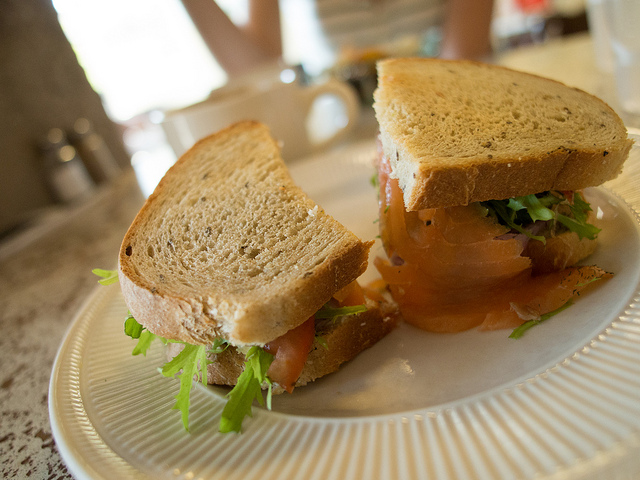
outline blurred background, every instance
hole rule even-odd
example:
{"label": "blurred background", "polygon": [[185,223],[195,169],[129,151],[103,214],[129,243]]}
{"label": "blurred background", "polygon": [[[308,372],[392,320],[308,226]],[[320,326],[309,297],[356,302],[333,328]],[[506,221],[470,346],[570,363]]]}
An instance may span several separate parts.
{"label": "blurred background", "polygon": [[[194,9],[204,1],[152,0],[2,0],[0,10],[0,240],[9,237],[50,212],[76,208],[132,168],[144,195],[148,195],[167,168],[176,160],[175,150],[169,145],[161,125],[168,111],[200,102],[232,79],[229,67],[224,68],[201,33]],[[394,31],[387,27],[394,21],[393,14],[378,19],[384,30],[375,30],[363,46],[351,41],[348,35],[358,18],[342,17],[331,11],[336,1],[314,2],[310,0],[280,0],[281,64],[289,67],[297,82],[313,82],[329,76],[347,82],[357,91],[365,119],[370,117],[371,93],[375,85],[375,59],[396,55],[441,56],[443,32],[437,20],[427,28],[408,28],[404,22]],[[490,51],[475,56],[489,61],[494,54],[588,31],[586,0],[494,0],[490,21]],[[233,24],[241,26],[248,22],[249,0],[220,0],[216,2]],[[374,122],[365,123],[361,135],[374,135]],[[384,0],[358,0],[359,6],[381,4]],[[232,51],[236,46],[230,38],[228,48]],[[435,10],[428,14],[437,19],[439,12]]]}

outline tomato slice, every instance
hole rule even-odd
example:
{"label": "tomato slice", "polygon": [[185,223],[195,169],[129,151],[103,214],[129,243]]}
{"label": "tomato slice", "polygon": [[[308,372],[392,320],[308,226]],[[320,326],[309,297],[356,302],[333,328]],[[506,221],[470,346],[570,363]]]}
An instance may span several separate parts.
{"label": "tomato slice", "polygon": [[264,350],[274,355],[274,359],[267,372],[269,378],[280,385],[289,393],[293,391],[295,383],[299,377],[303,369],[314,340],[315,334],[315,324],[313,316],[302,324],[274,340],[264,346]]}

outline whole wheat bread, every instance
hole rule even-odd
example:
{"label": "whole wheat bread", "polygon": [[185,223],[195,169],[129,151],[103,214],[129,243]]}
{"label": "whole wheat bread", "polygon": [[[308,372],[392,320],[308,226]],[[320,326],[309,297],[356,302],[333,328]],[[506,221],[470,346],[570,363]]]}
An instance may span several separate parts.
{"label": "whole wheat bread", "polygon": [[379,126],[383,152],[390,160],[394,176],[399,180],[407,210],[463,205],[476,201],[507,198],[550,190],[577,190],[600,184],[617,176],[632,145],[622,121],[610,107],[594,96],[552,80],[496,66],[467,61],[405,58],[383,60],[378,65],[378,87],[374,95],[374,106]]}
{"label": "whole wheat bread", "polygon": [[237,345],[265,344],[302,323],[319,309],[332,295],[362,274],[367,266],[368,252],[373,242],[364,242],[327,214],[294,184],[280,155],[279,147],[264,125],[254,122],[241,122],[203,139],[186,152],[166,174],[140,211],[124,237],[119,256],[119,279],[125,300],[133,316],[150,331],[161,336],[194,344],[210,344],[214,338],[222,337]]}

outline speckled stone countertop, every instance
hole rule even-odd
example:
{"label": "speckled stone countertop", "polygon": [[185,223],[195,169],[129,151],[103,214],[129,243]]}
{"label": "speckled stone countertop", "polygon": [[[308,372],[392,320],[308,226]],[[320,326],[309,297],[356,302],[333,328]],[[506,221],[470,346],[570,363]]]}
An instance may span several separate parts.
{"label": "speckled stone countertop", "polygon": [[48,392],[50,375],[57,351],[67,329],[85,300],[98,285],[97,278],[91,272],[92,267],[114,268],[120,243],[126,230],[144,200],[134,174],[130,172],[108,187],[102,189],[83,205],[50,212],[43,219],[18,235],[0,242],[0,404],[0,478],[56,479],[71,478],[59,454],[52,436],[48,411]]}

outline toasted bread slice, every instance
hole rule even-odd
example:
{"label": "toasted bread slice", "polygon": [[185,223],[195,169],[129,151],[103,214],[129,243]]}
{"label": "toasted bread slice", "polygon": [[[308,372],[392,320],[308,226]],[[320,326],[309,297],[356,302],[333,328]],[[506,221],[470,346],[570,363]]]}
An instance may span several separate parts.
{"label": "toasted bread slice", "polygon": [[373,98],[383,151],[390,160],[394,176],[400,181],[406,210],[464,205],[477,201],[507,198],[550,190],[577,190],[600,184],[617,176],[632,145],[621,119],[608,105],[588,93],[548,79],[496,66],[467,61],[407,58],[383,60],[378,65],[378,87]]}
{"label": "toasted bread slice", "polygon": [[124,237],[119,256],[119,278],[125,301],[136,320],[150,331],[163,337],[193,344],[210,344],[214,338],[223,337],[235,345],[265,344],[302,323],[313,314],[336,292],[357,278],[366,270],[368,254],[372,242],[364,242],[327,214],[294,184],[280,155],[279,147],[264,125],[254,122],[241,122],[197,142],[166,174],[140,211]]}
{"label": "toasted bread slice", "polygon": [[[317,323],[316,336],[324,338],[325,345],[316,337],[302,372],[294,386],[298,387],[303,386],[315,380],[338,370],[342,364],[354,358],[360,353],[375,344],[395,328],[399,320],[399,313],[394,303],[386,301],[379,303],[372,300],[367,300],[367,311],[354,315],[338,317]],[[234,386],[244,368],[245,356],[237,349],[231,346],[219,354],[209,356],[210,362],[207,367],[207,384]],[[182,344],[167,344],[167,358],[172,358],[182,350]],[[274,393],[282,393],[283,389],[275,384]]]}

